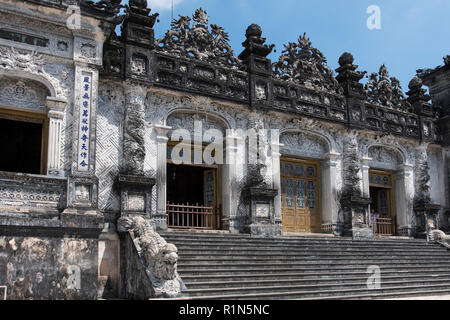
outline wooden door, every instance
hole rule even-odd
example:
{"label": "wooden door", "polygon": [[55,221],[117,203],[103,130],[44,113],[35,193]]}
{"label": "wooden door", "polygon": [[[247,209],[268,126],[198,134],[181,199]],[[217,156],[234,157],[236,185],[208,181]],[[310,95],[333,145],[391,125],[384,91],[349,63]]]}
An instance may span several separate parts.
{"label": "wooden door", "polygon": [[296,160],[294,161],[283,161],[281,165],[282,199],[282,210],[283,232],[320,232],[322,222],[319,201],[319,166],[317,162]]}

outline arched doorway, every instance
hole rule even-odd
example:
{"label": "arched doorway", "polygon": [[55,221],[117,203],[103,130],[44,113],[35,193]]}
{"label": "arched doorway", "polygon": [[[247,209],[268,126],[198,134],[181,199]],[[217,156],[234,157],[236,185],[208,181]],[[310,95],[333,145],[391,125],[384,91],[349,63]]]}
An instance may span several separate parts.
{"label": "arched doorway", "polygon": [[[283,231],[289,233],[322,233],[324,223],[331,225],[336,219],[337,212],[333,212],[333,205],[330,203],[324,203],[331,197],[323,194],[323,182],[332,183],[330,179],[323,178],[331,173],[328,171],[324,175],[324,169],[328,166],[323,164],[330,151],[330,147],[326,139],[313,133],[305,132],[283,132],[280,138],[280,143],[284,145],[281,151],[281,166],[280,170],[281,182],[281,208]],[[329,209],[325,217],[323,213],[323,208]],[[327,184],[327,190],[332,190],[332,186]]]}
{"label": "arched doorway", "polygon": [[[211,148],[212,140],[217,143],[217,138],[211,140],[210,133],[216,136],[224,137],[227,126],[218,118],[184,111],[180,111],[169,116],[166,123],[171,129],[168,135],[169,140],[167,144],[167,203],[168,227],[178,229],[200,229],[213,230],[222,228],[222,211],[224,200],[223,186],[224,180],[224,142],[217,144],[217,148]],[[180,129],[185,131],[182,140],[177,133]],[[209,164],[206,160],[207,154],[214,162]],[[179,158],[183,159],[180,164]],[[174,157],[178,158],[176,162]]]}
{"label": "arched doorway", "polygon": [[47,97],[51,95],[50,91],[41,83],[33,80],[3,76],[0,82],[0,130],[1,136],[8,138],[0,140],[0,147],[6,155],[0,159],[0,171],[37,174],[47,174],[47,167],[49,119],[47,112]]}
{"label": "arched doorway", "polygon": [[371,223],[375,234],[383,236],[389,236],[404,235],[404,230],[408,229],[410,223],[409,214],[412,199],[410,199],[412,193],[410,186],[410,178],[412,180],[411,167],[405,163],[404,155],[397,149],[380,145],[373,145],[368,149],[369,163],[368,180],[366,189],[372,201],[370,206],[371,216]]}

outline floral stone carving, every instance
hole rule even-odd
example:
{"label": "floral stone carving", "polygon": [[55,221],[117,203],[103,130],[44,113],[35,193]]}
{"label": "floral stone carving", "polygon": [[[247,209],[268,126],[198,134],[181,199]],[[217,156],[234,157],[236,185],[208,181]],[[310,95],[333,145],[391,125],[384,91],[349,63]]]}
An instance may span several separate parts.
{"label": "floral stone carving", "polygon": [[306,86],[321,90],[329,90],[342,93],[342,89],[337,81],[333,76],[332,70],[326,64],[327,61],[321,51],[311,46],[311,41],[307,38],[306,33],[298,38],[298,43],[291,43],[285,45],[285,49],[279,59],[279,61],[273,64],[275,78],[291,81],[294,81]]}
{"label": "floral stone carving", "polygon": [[209,18],[204,10],[201,8],[197,9],[192,19],[186,16],[181,16],[178,20],[174,20],[171,25],[172,29],[167,32],[164,38],[157,40],[157,48],[163,52],[181,57],[192,58],[225,66],[237,68],[240,66],[240,61],[234,55],[229,42],[229,36],[222,27],[212,24],[208,27]]}
{"label": "floral stone carving", "polygon": [[382,65],[380,68],[378,73],[375,72],[371,74],[367,83],[365,87],[365,91],[368,98],[370,102],[380,104],[384,106],[389,107],[395,109],[399,109],[403,111],[412,112],[411,106],[407,100],[402,90],[402,88],[398,79],[394,77],[389,77],[389,74],[385,65]]}

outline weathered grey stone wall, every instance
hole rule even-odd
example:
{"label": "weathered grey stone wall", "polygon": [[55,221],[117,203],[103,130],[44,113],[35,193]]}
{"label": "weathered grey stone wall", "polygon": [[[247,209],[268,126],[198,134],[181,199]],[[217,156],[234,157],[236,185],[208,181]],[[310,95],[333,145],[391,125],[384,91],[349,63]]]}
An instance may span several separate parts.
{"label": "weathered grey stone wall", "polygon": [[91,239],[35,237],[0,236],[0,286],[7,286],[7,300],[20,300],[24,299],[35,300],[64,300],[97,299],[97,291],[98,245],[97,240]]}

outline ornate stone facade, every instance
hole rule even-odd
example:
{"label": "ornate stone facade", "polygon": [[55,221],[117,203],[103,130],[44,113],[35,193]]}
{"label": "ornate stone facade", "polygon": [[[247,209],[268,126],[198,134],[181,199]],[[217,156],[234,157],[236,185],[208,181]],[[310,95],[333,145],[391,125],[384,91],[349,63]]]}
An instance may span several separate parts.
{"label": "ornate stone facade", "polygon": [[[154,230],[165,230],[176,222],[168,209],[169,180],[181,173],[168,170],[174,130],[185,128],[193,141],[196,134],[201,136],[201,148],[207,148],[212,139],[204,134],[210,129],[222,135],[224,162],[197,166],[199,174],[182,192],[188,192],[197,180],[203,183],[210,206],[219,212],[213,227],[234,233],[243,232],[265,237],[280,237],[282,233],[286,188],[281,167],[287,159],[311,162],[317,166],[317,199],[323,229],[338,236],[372,237],[369,214],[371,193],[377,188],[370,180],[371,171],[382,171],[392,178],[392,201],[395,211],[396,235],[413,236],[422,218],[437,214],[442,230],[449,226],[449,135],[448,62],[438,69],[420,72],[409,84],[409,91],[405,94],[396,78],[389,75],[385,66],[370,75],[365,88],[360,82],[366,72],[358,71],[351,53],[340,56],[336,77],[322,54],[304,34],[297,41],[286,45],[278,61],[273,63],[267,58],[273,49],[262,36],[261,26],[248,26],[243,52],[237,58],[230,47],[228,34],[219,25],[209,24],[208,14],[200,7],[192,17],[179,16],[162,39],[153,39],[158,14],[145,7],[145,1],[130,1],[122,15],[120,1],[78,1],[83,16],[81,30],[71,30],[65,25],[66,11],[72,1],[32,0],[18,6],[16,1],[0,1],[0,115],[8,117],[15,112],[40,114],[44,126],[41,174],[27,175],[20,172],[0,172],[0,229],[9,235],[4,240],[25,242],[18,255],[30,254],[30,260],[14,260],[8,270],[20,270],[19,263],[37,260],[40,252],[29,248],[30,239],[42,237],[59,255],[48,269],[41,260],[30,279],[47,272],[62,278],[73,275],[75,283],[80,271],[87,276],[91,284],[99,281],[100,297],[90,284],[84,291],[75,285],[56,290],[45,298],[70,298],[178,296],[184,292],[183,283],[174,269],[176,249],[165,243]],[[10,273],[7,280],[0,271],[0,286],[7,282],[8,290],[12,290],[20,276]],[[44,16],[32,17],[25,24],[26,8],[35,10],[39,2]],[[254,143],[247,135],[252,129],[262,138]],[[23,298],[30,293],[16,288],[14,298]],[[97,268],[107,261],[109,268],[98,275]],[[110,293],[104,285],[109,280],[116,284]],[[118,228],[119,221],[128,222],[128,227]],[[261,162],[249,163],[256,154]],[[1,244],[11,253],[14,246]],[[121,36],[113,31],[121,24]],[[429,96],[422,84],[431,87]],[[202,131],[194,132],[200,122]],[[5,261],[0,254],[0,268]],[[121,280],[123,291],[117,291]]]}

